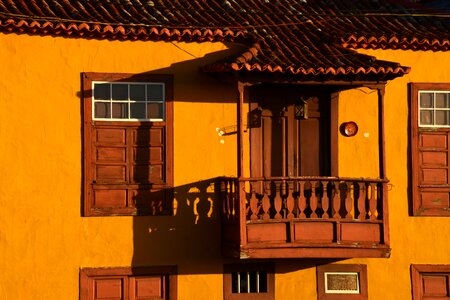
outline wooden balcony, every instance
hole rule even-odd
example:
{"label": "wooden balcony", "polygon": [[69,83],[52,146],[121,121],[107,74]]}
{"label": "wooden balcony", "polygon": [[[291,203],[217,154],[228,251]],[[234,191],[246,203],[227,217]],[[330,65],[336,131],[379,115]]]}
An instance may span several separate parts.
{"label": "wooden balcony", "polygon": [[249,178],[245,179],[227,178],[220,178],[222,225],[222,245],[224,255],[228,257],[249,258],[343,258],[366,257],[389,257],[390,251],[388,239],[387,192],[387,181],[378,179],[323,177],[297,177],[295,178]]}

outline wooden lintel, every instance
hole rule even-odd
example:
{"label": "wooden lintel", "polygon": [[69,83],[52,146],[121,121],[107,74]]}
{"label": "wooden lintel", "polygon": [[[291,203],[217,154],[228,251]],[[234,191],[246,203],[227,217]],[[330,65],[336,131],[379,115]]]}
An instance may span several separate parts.
{"label": "wooden lintel", "polygon": [[312,247],[286,248],[261,248],[241,247],[241,259],[272,259],[295,258],[340,258],[344,259],[349,258],[390,258],[391,249],[389,247],[371,248],[353,248],[349,247],[333,248],[327,248],[310,246]]}

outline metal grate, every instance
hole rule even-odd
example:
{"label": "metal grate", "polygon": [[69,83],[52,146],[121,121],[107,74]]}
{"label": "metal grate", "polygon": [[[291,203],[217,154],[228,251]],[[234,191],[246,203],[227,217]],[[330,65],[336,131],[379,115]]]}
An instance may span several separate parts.
{"label": "metal grate", "polygon": [[253,293],[267,293],[267,272],[263,271],[251,271],[249,272],[232,272],[232,293],[240,294]]}

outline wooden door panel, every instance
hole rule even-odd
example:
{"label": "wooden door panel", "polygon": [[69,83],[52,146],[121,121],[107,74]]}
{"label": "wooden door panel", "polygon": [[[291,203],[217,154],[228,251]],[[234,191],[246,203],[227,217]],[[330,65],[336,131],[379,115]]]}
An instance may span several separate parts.
{"label": "wooden door panel", "polygon": [[130,300],[157,300],[161,299],[162,300],[166,299],[165,294],[165,280],[164,276],[139,276],[135,277],[130,277]]}
{"label": "wooden door panel", "polygon": [[423,166],[440,166],[447,167],[448,165],[448,157],[447,152],[430,152],[424,151],[419,154],[420,157],[420,161]]}
{"label": "wooden door panel", "polygon": [[320,160],[319,155],[320,151],[319,130],[319,119],[310,119],[306,120],[301,120],[300,123],[300,171],[299,176],[311,176],[320,175]]}
{"label": "wooden door panel", "polygon": [[421,202],[422,207],[427,208],[446,208],[450,207],[450,189],[444,190],[446,189],[426,188],[422,189],[420,194]]}
{"label": "wooden door panel", "polygon": [[138,129],[133,130],[133,143],[139,145],[162,145],[164,141],[163,139],[164,133],[164,128],[162,127],[156,127],[152,128],[148,128]]}
{"label": "wooden door panel", "polygon": [[94,177],[96,182],[101,182],[105,181],[110,182],[126,182],[126,166],[124,165],[101,165],[97,164],[95,170],[95,175]]}
{"label": "wooden door panel", "polygon": [[96,150],[96,155],[95,157],[97,162],[102,163],[106,162],[110,162],[125,163],[126,161],[126,148],[122,147],[118,148],[106,147],[97,147]]}
{"label": "wooden door panel", "polygon": [[442,184],[446,184],[448,181],[448,170],[446,169],[434,169],[422,168],[421,172],[420,183],[421,184],[432,184],[430,185],[436,184],[434,185]]}
{"label": "wooden door panel", "polygon": [[88,293],[93,297],[88,300],[106,300],[104,299],[111,300],[120,300],[124,299],[124,278],[96,278],[93,280],[92,289],[93,289],[91,293]]}
{"label": "wooden door panel", "polygon": [[447,297],[449,296],[448,292],[447,277],[449,276],[443,275],[425,275],[422,277],[423,283],[423,293],[425,297]]}
{"label": "wooden door panel", "polygon": [[447,132],[441,133],[420,132],[420,136],[419,143],[419,147],[425,148],[438,149],[447,149],[448,145],[447,140]]}
{"label": "wooden door panel", "polygon": [[110,129],[101,128],[97,128],[96,131],[96,141],[98,144],[109,145],[125,145],[126,141],[126,131],[124,128]]}
{"label": "wooden door panel", "polygon": [[93,189],[93,208],[116,208],[127,207],[127,189]]}
{"label": "wooden door panel", "polygon": [[[329,136],[330,122],[328,112],[330,103],[322,104],[318,96],[304,96],[301,89],[285,90],[281,93],[276,89],[266,89],[262,88],[258,91],[255,87],[250,94],[250,110],[262,109],[262,124],[260,128],[251,128],[250,135],[251,151],[250,155],[251,171],[251,177],[273,177],[329,175],[329,167],[330,145]],[[295,116],[295,106],[307,102],[307,112],[308,118],[304,119]],[[321,96],[325,103],[327,97]],[[324,109],[323,115],[320,109]]]}

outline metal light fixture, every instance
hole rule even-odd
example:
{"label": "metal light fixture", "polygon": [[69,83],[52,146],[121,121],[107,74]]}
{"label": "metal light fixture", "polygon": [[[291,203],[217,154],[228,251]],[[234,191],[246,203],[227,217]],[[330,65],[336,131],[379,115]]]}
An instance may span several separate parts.
{"label": "metal light fixture", "polygon": [[308,106],[307,101],[302,98],[295,104],[295,118],[298,119],[308,119]]}
{"label": "metal light fixture", "polygon": [[358,127],[356,123],[357,122],[351,121],[347,122],[345,122],[341,124],[340,128],[341,134],[342,134],[347,137],[351,137],[356,135],[358,131]]}

